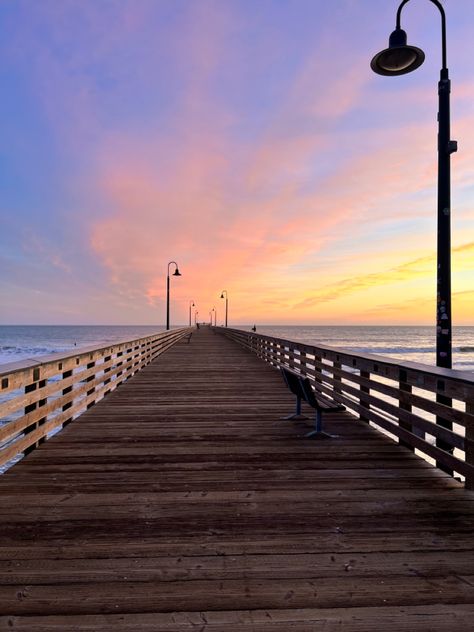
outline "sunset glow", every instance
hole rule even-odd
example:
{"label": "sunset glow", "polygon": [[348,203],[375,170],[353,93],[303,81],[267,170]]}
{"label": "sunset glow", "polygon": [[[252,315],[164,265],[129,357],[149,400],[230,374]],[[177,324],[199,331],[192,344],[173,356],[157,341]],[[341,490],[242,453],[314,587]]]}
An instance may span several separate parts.
{"label": "sunset glow", "polygon": [[[396,2],[375,0],[157,0],[7,0],[0,5],[1,163],[0,167],[1,259],[1,323],[164,324],[167,261],[176,260],[183,276],[172,280],[172,324],[187,324],[190,298],[194,300],[203,321],[215,305],[221,324],[226,310],[220,292],[226,287],[229,297],[229,324],[434,324],[435,314],[436,260],[436,139],[437,85],[440,63],[439,14],[424,2],[413,0],[404,12],[404,26],[410,42],[426,50],[426,63],[412,75],[390,78],[373,75],[369,65],[372,55],[385,46],[395,23]],[[448,22],[448,60],[452,81],[452,137],[459,141],[459,152],[452,158],[452,207],[453,325],[473,324],[474,309],[474,3],[463,0],[444,1]]]}

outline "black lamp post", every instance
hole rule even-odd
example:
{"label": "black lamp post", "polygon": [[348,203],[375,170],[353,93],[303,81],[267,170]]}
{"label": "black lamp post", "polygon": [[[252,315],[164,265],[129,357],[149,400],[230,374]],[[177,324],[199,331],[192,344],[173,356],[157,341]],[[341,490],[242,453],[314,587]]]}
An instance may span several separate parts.
{"label": "black lamp post", "polygon": [[215,307],[212,308],[211,317],[211,326],[212,324],[212,312],[214,312],[214,326],[216,326],[217,316],[217,312]]}
{"label": "black lamp post", "polygon": [[[450,155],[457,150],[457,142],[450,139],[450,83],[446,59],[446,22],[444,9],[438,0],[429,0],[439,8],[441,15],[442,39],[442,65],[438,87],[439,101],[438,124],[438,204],[437,262],[436,361],[437,367],[452,368],[451,277],[450,217],[451,213],[450,176]],[[378,53],[371,61],[371,69],[380,75],[394,76],[408,73],[417,68],[423,63],[425,56],[421,49],[408,45],[406,32],[399,27],[402,8],[410,0],[403,0],[399,6],[396,19],[396,30],[390,35],[389,48]]]}
{"label": "black lamp post", "polygon": [[194,300],[193,302],[192,299],[189,303],[189,325],[191,328],[191,308],[195,306]]}
{"label": "black lamp post", "polygon": [[[225,299],[225,326],[227,329],[228,323],[228,295],[227,290],[223,290],[220,297],[222,299],[226,298]],[[225,298],[224,296],[225,293]]]}
{"label": "black lamp post", "polygon": [[[450,155],[457,150],[457,142],[450,139],[450,83],[447,65],[446,42],[446,21],[444,9],[438,0],[430,0],[439,10],[441,15],[442,45],[442,65],[438,87],[439,102],[438,119],[438,182],[437,227],[437,296],[436,319],[436,363],[438,367],[452,368],[452,331],[451,308],[451,255],[450,232],[451,201],[450,172]],[[396,18],[396,30],[390,35],[389,48],[378,53],[371,61],[371,69],[380,75],[394,76],[408,73],[417,68],[423,63],[425,56],[421,49],[407,45],[407,36],[405,31],[401,29],[400,22],[402,8],[410,0],[403,0],[399,6]],[[437,439],[436,446],[451,453],[452,449],[443,439]],[[437,424],[445,428],[452,429],[452,423],[438,416]],[[451,399],[441,394],[437,394],[437,402],[451,405]],[[452,471],[441,463],[437,462],[438,467],[452,474]]]}
{"label": "black lamp post", "polygon": [[168,262],[167,275],[167,298],[166,321],[166,330],[170,330],[170,270],[170,265],[173,264],[175,265],[175,270],[172,276],[181,276],[181,272],[180,274],[177,263],[174,261]]}
{"label": "black lamp post", "polygon": [[199,312],[196,309],[194,316],[194,323],[197,324],[197,317]]}

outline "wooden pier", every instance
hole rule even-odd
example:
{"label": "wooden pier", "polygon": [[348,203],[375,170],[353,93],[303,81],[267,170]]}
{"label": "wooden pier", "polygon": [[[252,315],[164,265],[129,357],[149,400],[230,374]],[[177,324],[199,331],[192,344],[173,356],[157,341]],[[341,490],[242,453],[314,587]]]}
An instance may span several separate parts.
{"label": "wooden pier", "polygon": [[206,327],[194,332],[190,343],[179,341],[124,384],[0,476],[0,630],[42,631],[175,632],[189,631],[276,632],[340,631],[465,632],[474,630],[474,492],[348,412],[329,415],[324,425],[338,437],[324,441],[302,439],[312,422],[281,420],[295,405],[277,370],[234,342]]}

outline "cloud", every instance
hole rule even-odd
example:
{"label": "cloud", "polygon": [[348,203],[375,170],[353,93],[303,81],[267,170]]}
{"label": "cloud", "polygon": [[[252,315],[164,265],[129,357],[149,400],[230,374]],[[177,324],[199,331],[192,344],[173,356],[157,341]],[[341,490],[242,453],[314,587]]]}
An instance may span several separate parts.
{"label": "cloud", "polygon": [[[47,1],[34,10],[35,20],[21,31],[16,52],[35,67],[42,103],[62,148],[73,148],[77,161],[68,176],[80,200],[77,224],[86,225],[90,251],[84,254],[105,271],[118,301],[161,306],[164,300],[166,263],[178,259],[184,277],[173,280],[173,296],[184,305],[189,298],[210,302],[224,286],[232,290],[234,308],[244,315],[254,309],[255,295],[275,313],[292,308],[309,314],[312,307],[364,289],[429,277],[433,256],[411,257],[407,244],[426,234],[427,219],[434,218],[433,203],[436,181],[436,105],[431,92],[418,87],[398,99],[377,84],[368,71],[366,52],[355,54],[352,43],[338,42],[339,55],[327,56],[334,45],[334,32],[318,32],[318,37],[302,46],[289,62],[279,56],[286,43],[266,31],[264,47],[258,37],[242,54],[239,45],[247,40],[241,24],[248,27],[253,17],[243,21],[241,4],[206,1],[167,6],[153,2],[127,3],[114,0],[99,8],[94,3],[70,2],[60,5]],[[473,115],[468,106],[474,87],[468,83],[455,87],[463,112],[452,127],[461,138],[459,156],[453,157],[453,181],[463,190],[473,185],[471,164],[474,153]],[[396,266],[382,260],[380,273],[371,270],[378,260],[366,255],[375,236],[384,248],[408,263]],[[48,263],[69,274],[69,259],[57,251]],[[464,218],[469,214],[469,198],[464,198]],[[278,77],[277,88],[269,79],[272,70]],[[20,41],[29,43],[22,53]],[[276,72],[271,63],[282,62]]]}
{"label": "cloud", "polygon": [[[319,290],[296,306],[303,309],[326,302],[335,300],[350,293],[362,291],[368,288],[409,281],[420,278],[427,278],[434,275],[436,254],[430,254],[404,263],[386,270],[347,278],[334,283],[330,287]],[[453,256],[461,253],[470,255],[474,253],[474,241],[459,246],[452,249]],[[415,303],[419,299],[412,299]],[[407,301],[403,301],[404,306]]]}
{"label": "cloud", "polygon": [[[311,148],[317,145],[313,138],[307,141],[272,139],[267,135],[268,153],[257,147],[246,169],[241,169],[248,147],[238,146],[225,132],[227,125],[216,116],[213,124],[203,120],[198,132],[176,137],[152,131],[148,138],[111,137],[102,149],[96,186],[110,209],[109,216],[95,220],[90,232],[92,249],[109,270],[112,282],[124,292],[132,288],[153,302],[164,299],[163,273],[167,261],[174,258],[187,270],[176,296],[193,288],[193,294],[211,296],[221,289],[222,280],[242,294],[244,311],[250,300],[245,291],[246,287],[275,289],[271,278],[275,275],[283,286],[288,285],[289,267],[316,259],[318,251],[334,252],[336,270],[344,255],[336,245],[352,233],[353,243],[363,252],[364,232],[394,221],[415,224],[417,216],[433,216],[432,205],[412,196],[419,192],[432,197],[436,175],[434,164],[406,158],[406,145],[412,142],[431,156],[426,127],[414,126],[380,133],[379,147],[369,155],[349,154],[313,187],[307,174],[300,180],[285,172],[289,159],[311,174]],[[294,301],[303,311],[322,301],[333,300],[342,294],[385,283],[398,282],[428,275],[433,256],[426,256],[383,272],[353,277],[324,289],[312,288],[312,297],[298,302],[294,289],[283,300],[282,305]],[[183,129],[193,129],[185,115]],[[264,181],[273,171],[275,175],[271,183]]]}

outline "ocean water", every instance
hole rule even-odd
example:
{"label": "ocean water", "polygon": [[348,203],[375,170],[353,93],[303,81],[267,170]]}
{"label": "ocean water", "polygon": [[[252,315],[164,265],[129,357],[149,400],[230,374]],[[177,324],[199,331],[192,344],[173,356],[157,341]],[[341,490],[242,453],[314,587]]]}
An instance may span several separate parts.
{"label": "ocean water", "polygon": [[[354,353],[374,353],[404,361],[413,361],[429,365],[435,365],[435,327],[421,326],[257,326],[257,333],[318,345],[344,348]],[[6,363],[86,346],[107,344],[119,340],[130,339],[147,336],[164,330],[162,326],[0,326],[0,365]],[[474,326],[453,327],[453,368],[474,372]],[[236,326],[240,329],[250,330],[250,326]]]}
{"label": "ocean water", "polygon": [[58,352],[64,352],[77,348],[93,345],[99,346],[121,340],[130,340],[151,335],[166,330],[163,326],[30,326],[23,325],[19,326],[8,325],[0,327],[0,365],[8,363]]}
{"label": "ocean water", "polygon": [[[257,326],[257,333],[316,345],[345,348],[355,354],[362,353],[375,353],[402,361],[411,361],[429,365],[436,365],[435,347],[436,343],[434,327],[424,326]],[[474,371],[474,326],[469,326],[453,327],[452,349],[453,353],[453,369]],[[241,328],[249,331],[250,327]]]}

